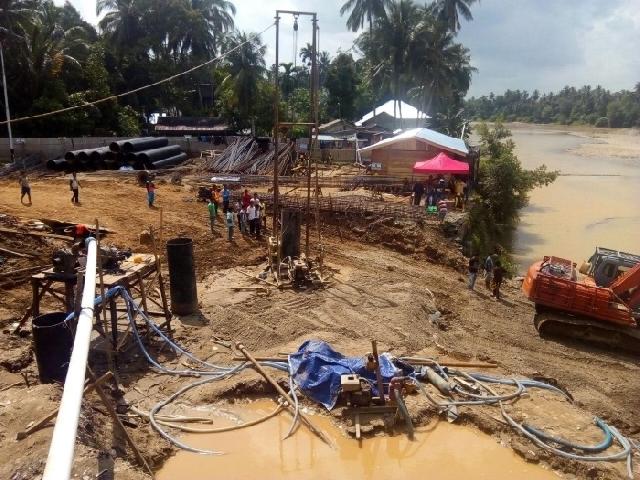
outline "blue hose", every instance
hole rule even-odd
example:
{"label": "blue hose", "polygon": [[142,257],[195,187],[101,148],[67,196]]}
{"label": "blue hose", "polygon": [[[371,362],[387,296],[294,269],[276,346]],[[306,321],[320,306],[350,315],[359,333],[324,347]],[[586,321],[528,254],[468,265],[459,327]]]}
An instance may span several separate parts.
{"label": "blue hose", "polygon": [[595,424],[604,432],[605,437],[599,444],[591,446],[587,446],[576,444],[562,438],[553,436],[528,424],[522,424],[523,428],[537,437],[549,442],[575,450],[582,450],[580,451],[595,453],[603,451],[609,448],[613,442],[613,436],[607,424],[597,417],[594,418]]}

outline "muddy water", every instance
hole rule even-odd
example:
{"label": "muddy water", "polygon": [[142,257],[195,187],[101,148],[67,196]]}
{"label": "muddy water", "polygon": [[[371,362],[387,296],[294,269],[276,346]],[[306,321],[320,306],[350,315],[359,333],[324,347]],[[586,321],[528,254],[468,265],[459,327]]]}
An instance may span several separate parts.
{"label": "muddy water", "polygon": [[[501,480],[524,478],[531,480],[558,479],[557,475],[539,466],[528,464],[509,449],[501,446],[493,439],[469,427],[453,426],[443,422],[421,429],[412,443],[404,436],[365,438],[360,447],[357,441],[346,437],[325,417],[314,416],[313,421],[333,439],[337,448],[331,449],[302,427],[290,439],[279,441],[289,429],[290,415],[283,413],[277,417],[250,428],[215,435],[199,434],[187,434],[180,438],[190,445],[208,449],[226,451],[223,456],[205,456],[182,451],[167,461],[156,477],[159,480],[208,480],[215,478],[232,480],[241,479],[354,479],[428,478],[436,480],[482,479]],[[273,411],[273,402],[260,401],[232,410],[246,422]]]}
{"label": "muddy water", "polygon": [[515,234],[513,245],[514,256],[523,272],[534,261],[551,254],[568,258],[580,263],[592,254],[597,245],[640,254],[640,158],[596,157],[578,155],[571,150],[585,143],[598,142],[594,139],[544,129],[538,125],[512,129],[518,157],[525,168],[534,168],[544,163],[551,169],[561,170],[562,175],[550,186],[537,189],[532,192],[530,205],[522,213],[522,220]]}

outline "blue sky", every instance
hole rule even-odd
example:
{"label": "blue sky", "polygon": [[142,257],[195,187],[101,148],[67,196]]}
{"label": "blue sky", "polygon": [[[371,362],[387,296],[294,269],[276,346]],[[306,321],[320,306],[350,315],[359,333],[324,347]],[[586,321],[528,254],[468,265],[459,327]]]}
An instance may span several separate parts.
{"label": "blue sky", "polygon": [[[612,90],[631,89],[640,78],[640,0],[482,0],[472,6],[474,21],[463,23],[459,39],[471,50],[472,64],[480,71],[474,77],[469,95],[482,95],[491,92],[501,93],[508,88],[545,91],[558,90],[564,86],[601,85]],[[331,53],[350,50],[355,35],[347,30],[344,19],[338,12],[344,0],[234,0],[237,9],[236,26],[243,31],[261,31],[272,22],[276,9],[292,9],[318,12],[320,27],[320,48]],[[283,17],[281,23],[280,62],[293,61],[292,18]],[[95,0],[70,0],[88,22],[96,23]],[[310,38],[310,20],[301,19],[298,37],[298,49]],[[267,62],[272,63],[274,59],[275,30],[271,29],[262,38],[268,47]],[[58,4],[63,4],[65,0],[54,0]]]}

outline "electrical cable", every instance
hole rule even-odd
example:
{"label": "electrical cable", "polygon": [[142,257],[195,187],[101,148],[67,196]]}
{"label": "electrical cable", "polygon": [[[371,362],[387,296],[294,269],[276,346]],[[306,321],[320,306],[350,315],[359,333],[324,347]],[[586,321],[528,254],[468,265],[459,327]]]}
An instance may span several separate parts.
{"label": "electrical cable", "polygon": [[275,22],[260,32],[250,35],[246,41],[236,46],[223,54],[216,57],[177,74],[167,77],[156,82],[145,85],[129,91],[118,94],[108,96],[98,100],[56,110],[44,113],[5,120],[0,122],[1,125],[46,117],[82,108],[93,106],[108,101],[113,100],[133,94],[146,89],[166,83],[206,66],[223,59],[233,52],[250,43],[276,25]]}

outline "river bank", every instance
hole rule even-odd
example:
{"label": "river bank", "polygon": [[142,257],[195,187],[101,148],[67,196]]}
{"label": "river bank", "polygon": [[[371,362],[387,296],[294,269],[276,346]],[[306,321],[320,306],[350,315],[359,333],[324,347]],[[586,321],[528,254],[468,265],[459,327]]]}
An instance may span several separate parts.
{"label": "river bank", "polygon": [[521,211],[521,220],[514,233],[512,248],[515,259],[522,273],[532,263],[546,255],[563,256],[579,263],[590,256],[597,245],[632,252],[640,252],[640,132],[636,129],[598,129],[591,127],[571,127],[555,125],[536,125],[513,123],[506,125],[512,132],[517,154],[524,168],[532,169],[544,163],[549,169],[561,171],[558,179],[550,186],[535,189],[530,196],[530,205]]}

